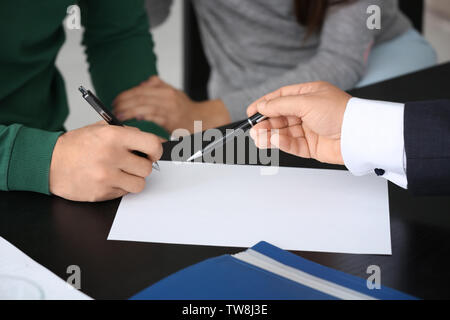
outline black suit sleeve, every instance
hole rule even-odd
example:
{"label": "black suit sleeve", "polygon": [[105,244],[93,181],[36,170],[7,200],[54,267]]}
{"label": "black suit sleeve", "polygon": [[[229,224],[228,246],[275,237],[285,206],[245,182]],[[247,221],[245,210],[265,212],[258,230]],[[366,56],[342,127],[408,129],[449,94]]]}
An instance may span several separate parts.
{"label": "black suit sleeve", "polygon": [[450,195],[450,100],[442,100],[438,101],[406,103],[405,107],[404,118],[404,131],[405,149],[407,161],[406,169],[408,182],[408,189],[418,195]]}

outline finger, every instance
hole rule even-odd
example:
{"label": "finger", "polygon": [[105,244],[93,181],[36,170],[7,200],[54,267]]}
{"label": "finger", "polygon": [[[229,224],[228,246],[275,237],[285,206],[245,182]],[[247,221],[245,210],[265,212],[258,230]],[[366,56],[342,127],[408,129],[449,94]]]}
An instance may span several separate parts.
{"label": "finger", "polygon": [[136,96],[145,94],[145,93],[148,89],[143,86],[137,86],[125,91],[124,91],[117,96],[113,101],[113,105],[114,105],[121,101],[127,100],[131,98]]}
{"label": "finger", "polygon": [[270,139],[270,144],[278,148],[282,151],[301,157],[306,158],[310,158],[310,153],[307,141],[305,137],[293,137],[289,135],[274,133]]}
{"label": "finger", "polygon": [[152,93],[148,92],[143,94],[136,95],[126,99],[119,100],[113,103],[113,112],[116,114],[120,113],[126,110],[134,108],[138,106],[154,106],[161,105],[161,100],[162,102],[165,96],[159,95],[155,92]]}
{"label": "finger", "polygon": [[159,86],[167,84],[162,80],[162,79],[157,76],[151,76],[147,81],[143,82],[143,85],[154,86]]}
{"label": "finger", "polygon": [[153,114],[151,110],[143,110],[142,112],[134,111],[128,111],[121,114],[117,116],[119,120],[124,121],[135,119],[141,121],[143,120],[156,123],[160,126],[165,128],[168,122],[167,115],[163,115],[154,113]]}
{"label": "finger", "polygon": [[268,94],[257,100],[250,105],[247,110],[247,114],[249,117],[258,112],[257,105],[264,101],[269,101],[277,98],[294,95],[298,95],[312,93],[316,92],[320,90],[329,85],[325,82],[318,81],[320,82],[311,82],[286,86],[272,92]]}
{"label": "finger", "polygon": [[271,142],[271,138],[274,134],[278,133],[280,135],[285,135],[294,138],[304,137],[305,135],[303,129],[301,125],[295,125],[279,129],[268,130],[264,129],[253,129],[250,131],[250,135],[255,142],[256,146],[260,148],[278,148],[278,146],[274,146]]}
{"label": "finger", "polygon": [[271,145],[270,140],[271,135],[270,130],[261,130],[255,131],[257,130],[250,130],[250,135],[253,140],[255,144],[259,149],[264,149],[273,148],[275,147]]}
{"label": "finger", "polygon": [[119,166],[120,169],[125,172],[132,175],[145,178],[151,174],[152,170],[152,162],[148,159],[138,156],[130,152],[128,152],[121,157],[121,163]]}
{"label": "finger", "polygon": [[272,92],[268,94],[267,94],[254,102],[249,106],[247,110],[247,114],[249,117],[253,115],[257,112],[258,112],[257,107],[258,104],[265,101],[269,101],[270,100],[281,96],[281,89],[279,89],[277,90]]}
{"label": "finger", "polygon": [[113,187],[118,188],[130,193],[138,193],[142,191],[145,187],[145,179],[141,177],[135,176],[119,170],[115,176],[114,174],[114,178]]}
{"label": "finger", "polygon": [[329,83],[321,81],[318,81],[314,82],[308,82],[300,84],[296,84],[287,86],[281,88],[278,96],[274,96],[273,98],[281,97],[285,96],[296,95],[308,94],[315,93],[329,87],[330,85]]}
{"label": "finger", "polygon": [[164,106],[167,101],[170,101],[171,94],[174,90],[163,88],[157,88],[153,89],[147,89],[143,91],[136,95],[123,98],[117,100],[113,102],[114,113],[119,113],[123,111],[140,105],[147,106],[154,106],[160,108]]}
{"label": "finger", "polygon": [[102,197],[95,200],[98,201],[105,201],[115,199],[123,196],[127,194],[128,194],[128,192],[122,189],[113,187],[115,188],[111,188],[110,192],[109,192]]}
{"label": "finger", "polygon": [[151,105],[137,105],[135,107],[119,111],[115,113],[118,119],[123,121],[135,118],[138,119],[144,119],[145,116],[152,116],[152,115],[156,116],[160,115],[159,108]]}
{"label": "finger", "polygon": [[257,124],[252,128],[250,130],[250,136],[255,137],[265,131],[278,129],[282,129],[288,127],[290,123],[293,126],[297,125],[301,125],[302,121],[299,118],[295,117],[278,117],[276,118],[270,118],[263,121]]}
{"label": "finger", "polygon": [[113,106],[117,106],[122,103],[129,100],[144,99],[147,97],[155,97],[156,100],[159,97],[164,93],[170,89],[170,87],[166,85],[167,86],[161,86],[162,83],[159,79],[159,83],[158,87],[150,86],[145,82],[143,84],[123,92],[116,97],[113,101]]}
{"label": "finger", "polygon": [[264,101],[268,101],[277,97],[280,97],[281,95],[281,89],[279,89],[275,91],[265,95],[254,102],[247,108],[247,113],[248,117],[250,117],[256,113],[258,112],[257,107],[258,104]]}
{"label": "finger", "polygon": [[147,154],[150,160],[155,161],[159,160],[162,155],[163,151],[161,142],[157,136],[152,134],[129,128],[122,128],[127,130],[127,134],[125,134],[123,138],[124,143],[128,150],[132,151],[136,150]]}
{"label": "finger", "polygon": [[287,127],[292,126],[298,125],[302,123],[302,120],[300,118],[296,117],[288,116],[290,117],[283,117],[269,118],[257,124],[252,128],[257,130],[261,129],[279,129]]}
{"label": "finger", "polygon": [[271,100],[267,101],[263,100],[256,105],[256,108],[258,112],[270,118],[275,117],[279,117],[283,116],[286,117],[293,116],[301,119],[303,117],[310,111],[313,105],[314,100],[311,96],[307,95],[298,95],[294,96],[286,96],[275,98]]}
{"label": "finger", "polygon": [[291,126],[284,128],[271,130],[271,135],[278,133],[281,135],[286,135],[290,136],[294,138],[303,137],[305,137],[305,134],[302,126],[300,125],[294,125],[296,126]]}

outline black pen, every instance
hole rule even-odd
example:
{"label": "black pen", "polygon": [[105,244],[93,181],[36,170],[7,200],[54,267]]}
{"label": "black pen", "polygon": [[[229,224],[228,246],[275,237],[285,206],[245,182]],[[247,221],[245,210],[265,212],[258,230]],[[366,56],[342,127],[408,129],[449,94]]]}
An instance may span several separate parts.
{"label": "black pen", "polygon": [[268,118],[260,113],[256,113],[256,114],[246,120],[233,129],[232,131],[223,137],[214,141],[201,150],[196,153],[186,160],[188,162],[196,159],[201,157],[205,154],[207,154],[211,152],[217,148],[226,144],[229,140],[250,129],[255,125],[264,120]]}
{"label": "black pen", "polygon": [[[82,94],[83,97],[94,109],[108,124],[118,126],[124,126],[103,104],[90,90],[86,90],[83,86],[79,86],[79,90]],[[148,158],[148,155],[139,151],[132,151],[132,153],[137,155],[141,157]],[[160,171],[160,168],[157,162],[154,162],[152,165],[153,168]]]}

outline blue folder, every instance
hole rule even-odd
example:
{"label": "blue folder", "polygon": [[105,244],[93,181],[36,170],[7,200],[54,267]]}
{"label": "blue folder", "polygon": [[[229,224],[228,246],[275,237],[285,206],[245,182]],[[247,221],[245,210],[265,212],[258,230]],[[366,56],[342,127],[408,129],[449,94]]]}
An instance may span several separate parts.
{"label": "blue folder", "polygon": [[173,274],[142,291],[131,298],[136,300],[252,300],[333,299],[346,299],[355,300],[371,299],[408,300],[417,298],[383,286],[378,289],[368,289],[367,280],[338,271],[307,260],[289,252],[276,247],[266,242],[261,242],[253,247],[243,252],[233,255],[224,255],[203,261]]}

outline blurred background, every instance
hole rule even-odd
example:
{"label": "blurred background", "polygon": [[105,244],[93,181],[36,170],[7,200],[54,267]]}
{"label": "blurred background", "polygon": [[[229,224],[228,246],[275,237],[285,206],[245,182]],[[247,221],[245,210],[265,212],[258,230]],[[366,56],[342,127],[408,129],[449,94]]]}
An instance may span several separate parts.
{"label": "blurred background", "polygon": [[[66,42],[57,59],[57,64],[65,79],[70,109],[70,114],[66,124],[66,129],[71,130],[98,121],[99,117],[82,99],[77,89],[80,84],[92,89],[92,84],[89,78],[84,50],[80,44],[83,30],[66,30]],[[153,37],[156,45],[155,49],[158,59],[158,69],[162,79],[178,88],[182,88],[183,70],[183,59],[182,55],[183,49],[182,25],[183,0],[174,0],[169,18],[161,25],[152,30]],[[450,0],[426,0],[424,31],[425,37],[432,45],[436,49],[440,63],[450,61]]]}

